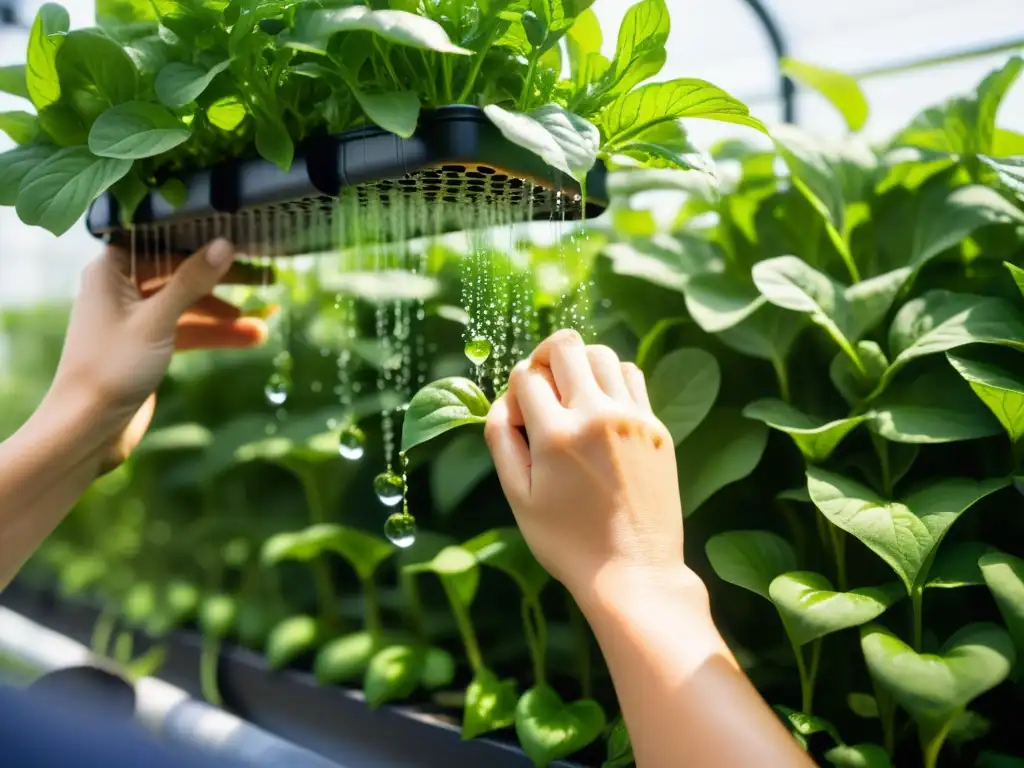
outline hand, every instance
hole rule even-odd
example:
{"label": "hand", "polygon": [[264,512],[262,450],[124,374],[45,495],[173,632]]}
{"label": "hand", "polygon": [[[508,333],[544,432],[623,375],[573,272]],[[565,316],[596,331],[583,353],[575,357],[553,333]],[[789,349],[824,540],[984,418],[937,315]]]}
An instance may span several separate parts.
{"label": "hand", "polygon": [[506,393],[493,404],[484,432],[503,488],[526,541],[541,564],[570,590],[581,605],[599,595],[603,584],[677,581],[684,571],[682,514],[673,439],[652,411],[642,372],[633,364],[623,364],[607,346],[586,346],[575,331],[560,331],[541,343],[531,356],[513,369]]}
{"label": "hand", "polygon": [[210,294],[220,282],[254,283],[264,278],[263,270],[235,265],[233,245],[218,239],[188,258],[174,258],[162,276],[158,263],[138,261],[134,282],[130,276],[130,255],[114,246],[86,267],[72,314],[61,359],[49,397],[65,402],[86,403],[86,407],[99,410],[94,416],[100,430],[101,472],[114,468],[132,452],[147,430],[155,407],[155,393],[175,351],[256,346],[266,338],[266,327],[260,319],[243,317],[240,310]]}

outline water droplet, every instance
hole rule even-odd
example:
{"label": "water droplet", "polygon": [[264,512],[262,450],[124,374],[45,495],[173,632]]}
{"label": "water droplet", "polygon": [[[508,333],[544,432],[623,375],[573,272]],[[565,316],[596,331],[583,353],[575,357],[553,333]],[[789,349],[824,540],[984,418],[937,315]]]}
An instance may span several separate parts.
{"label": "water droplet", "polygon": [[394,513],[387,518],[384,529],[385,535],[396,547],[407,548],[415,542],[417,531],[417,525],[414,517],[407,513]]}
{"label": "water droplet", "polygon": [[382,504],[388,507],[393,507],[400,503],[404,494],[404,484],[401,477],[390,470],[378,475],[374,481],[374,488],[375,492]]}
{"label": "water droplet", "polygon": [[485,338],[479,337],[475,337],[465,344],[464,351],[466,356],[474,365],[479,366],[486,362],[490,356],[492,351],[492,344]]}
{"label": "water droplet", "polygon": [[264,392],[265,396],[268,403],[275,406],[283,405],[286,401],[288,397],[290,387],[287,377],[280,373],[273,373],[268,380]]}
{"label": "water droplet", "polygon": [[361,459],[365,452],[365,444],[366,440],[365,435],[362,430],[353,425],[349,425],[341,430],[339,437],[339,453],[343,458],[353,461]]}

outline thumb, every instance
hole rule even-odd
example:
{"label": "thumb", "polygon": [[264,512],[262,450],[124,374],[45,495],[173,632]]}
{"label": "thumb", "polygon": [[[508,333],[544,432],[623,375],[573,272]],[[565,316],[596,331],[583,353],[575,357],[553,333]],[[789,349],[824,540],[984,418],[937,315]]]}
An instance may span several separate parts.
{"label": "thumb", "polygon": [[172,333],[183,313],[203,297],[211,293],[231,267],[235,257],[234,245],[223,239],[217,239],[208,244],[185,260],[164,287],[144,303],[150,323],[162,333]]}
{"label": "thumb", "polygon": [[523,503],[530,498],[531,484],[531,455],[525,439],[516,423],[515,414],[519,409],[513,398],[507,393],[495,401],[490,410],[485,427],[485,439],[492,456],[502,488],[514,510],[516,504]]}

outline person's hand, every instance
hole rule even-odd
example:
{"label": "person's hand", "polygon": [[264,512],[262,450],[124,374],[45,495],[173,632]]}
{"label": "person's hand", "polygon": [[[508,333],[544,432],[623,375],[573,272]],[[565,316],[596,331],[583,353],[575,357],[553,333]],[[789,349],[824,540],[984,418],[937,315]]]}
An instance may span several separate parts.
{"label": "person's hand", "polygon": [[210,294],[221,282],[256,283],[265,278],[262,270],[234,265],[234,247],[225,240],[216,240],[188,258],[165,258],[160,262],[138,260],[133,282],[129,254],[114,246],[85,268],[50,397],[82,404],[95,411],[94,420],[100,433],[101,471],[109,471],[127,457],[142,438],[150,422],[155,405],[155,393],[175,351],[217,348],[242,348],[261,344],[267,335],[263,320],[241,316],[241,310]]}
{"label": "person's hand", "polygon": [[541,343],[530,358],[513,368],[507,392],[492,405],[485,431],[501,484],[528,545],[541,564],[582,603],[597,597],[603,586],[612,583],[639,585],[678,581],[683,569],[683,522],[673,441],[664,425],[653,415],[642,372],[635,365],[621,362],[610,348],[586,345],[575,331],[560,331]]}

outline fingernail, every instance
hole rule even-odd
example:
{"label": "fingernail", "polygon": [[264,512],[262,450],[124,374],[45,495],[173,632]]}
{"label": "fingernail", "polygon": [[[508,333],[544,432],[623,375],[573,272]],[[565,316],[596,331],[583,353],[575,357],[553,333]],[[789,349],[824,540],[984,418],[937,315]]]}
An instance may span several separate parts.
{"label": "fingernail", "polygon": [[209,244],[206,249],[206,260],[214,268],[222,268],[230,263],[234,257],[234,248],[230,242],[222,238],[218,238]]}

